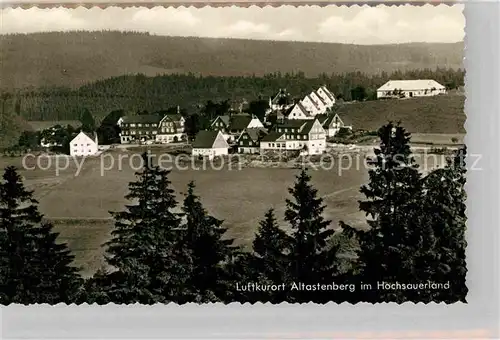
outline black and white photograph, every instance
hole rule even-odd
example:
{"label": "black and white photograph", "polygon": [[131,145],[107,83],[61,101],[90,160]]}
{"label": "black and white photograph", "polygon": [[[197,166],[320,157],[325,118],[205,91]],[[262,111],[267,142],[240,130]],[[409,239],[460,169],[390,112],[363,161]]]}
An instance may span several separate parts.
{"label": "black and white photograph", "polygon": [[464,5],[214,7],[5,8],[1,9],[0,56],[0,304],[113,304],[302,303],[467,302],[466,227],[466,173],[475,168],[477,159],[466,154],[465,131]]}

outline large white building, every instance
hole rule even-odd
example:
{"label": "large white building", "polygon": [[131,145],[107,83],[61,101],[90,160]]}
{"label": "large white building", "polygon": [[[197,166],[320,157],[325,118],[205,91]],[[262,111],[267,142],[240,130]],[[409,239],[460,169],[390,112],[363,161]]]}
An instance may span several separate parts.
{"label": "large white building", "polygon": [[288,120],[282,124],[278,124],[275,128],[275,130],[261,139],[260,146],[261,154],[271,151],[299,151],[303,154],[307,154],[311,155],[318,154],[322,154],[326,149],[326,132],[319,120],[315,119],[300,120],[296,119],[294,120]]}
{"label": "large white building", "polygon": [[433,80],[423,79],[425,80],[391,80],[387,82],[377,90],[377,98],[398,98],[405,97],[407,98],[414,97],[433,96],[446,93],[446,87]]}
{"label": "large white building", "polygon": [[97,134],[86,133],[82,131],[70,142],[70,156],[90,156],[95,155],[98,151],[98,141]]}

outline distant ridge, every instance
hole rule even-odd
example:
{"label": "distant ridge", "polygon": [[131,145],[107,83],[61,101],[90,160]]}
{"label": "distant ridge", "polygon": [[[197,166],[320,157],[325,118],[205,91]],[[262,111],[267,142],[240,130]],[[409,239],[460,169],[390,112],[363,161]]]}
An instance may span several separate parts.
{"label": "distant ridge", "polygon": [[463,42],[453,43],[417,43],[382,45],[358,45],[327,43],[182,37],[159,36],[133,32],[98,31],[94,32],[64,32],[0,35],[0,59],[2,63],[0,73],[0,89],[9,91],[14,89],[62,86],[76,87],[98,80],[128,74],[144,74],[148,76],[163,74],[180,74],[191,73],[203,75],[226,76],[254,75],[259,76],[275,72],[292,73],[303,72],[306,77],[315,77],[322,73],[330,74],[358,71],[369,74],[403,70],[443,67],[456,69],[463,68]]}

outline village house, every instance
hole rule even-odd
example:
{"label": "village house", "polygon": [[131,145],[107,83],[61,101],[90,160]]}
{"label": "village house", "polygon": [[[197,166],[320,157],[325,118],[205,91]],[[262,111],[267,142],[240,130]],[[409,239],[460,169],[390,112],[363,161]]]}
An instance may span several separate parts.
{"label": "village house", "polygon": [[323,109],[320,105],[317,100],[316,100],[309,94],[304,97],[300,102],[304,107],[310,114],[312,116],[313,116],[324,113]]}
{"label": "village house", "polygon": [[269,97],[269,112],[280,110],[285,110],[289,108],[289,107],[294,105],[289,101],[290,95],[286,89],[279,89],[279,90],[275,97],[273,98]]}
{"label": "village house", "polygon": [[71,140],[70,145],[70,156],[90,156],[95,155],[98,151],[98,141],[97,134],[84,132],[82,131],[75,137]]}
{"label": "village house", "polygon": [[299,120],[288,120],[283,123],[276,126],[274,130],[261,139],[260,148],[261,153],[265,153],[269,151],[299,151],[303,154],[307,154],[311,155],[318,154],[322,154],[326,149],[326,133],[318,119]]}
{"label": "village house", "polygon": [[323,101],[328,105],[326,106],[331,107],[336,103],[335,98],[333,94],[327,87],[323,85],[316,91],[316,94],[323,99]]}
{"label": "village house", "polygon": [[377,89],[377,98],[407,97],[406,98],[414,97],[433,96],[446,93],[446,87],[433,80],[429,80],[391,80],[385,83],[384,85]]}
{"label": "village house", "polygon": [[139,141],[143,142],[153,140],[155,140],[158,133],[158,126],[163,117],[157,114],[150,114],[146,115],[136,115],[121,117],[118,123],[121,129],[120,138],[122,144],[126,144]]}
{"label": "village house", "polygon": [[267,134],[267,129],[259,127],[257,128],[249,128],[244,130],[240,135],[236,141],[237,146],[236,146],[239,153],[250,153],[254,154],[260,152],[260,142],[263,137]]}
{"label": "village house", "polygon": [[351,120],[347,117],[341,118],[338,113],[332,114],[328,115],[321,115],[315,116],[320,122],[325,130],[327,137],[334,137],[342,127],[350,130],[352,130],[352,124]]}
{"label": "village house", "polygon": [[264,128],[264,126],[260,120],[256,116],[247,114],[234,114],[232,115],[227,115],[219,116],[214,119],[210,127],[213,131],[220,131],[228,142],[234,142],[239,135],[246,129],[251,128]]}
{"label": "village house", "polygon": [[161,120],[158,125],[158,131],[155,139],[157,143],[175,143],[187,140],[187,136],[185,132],[185,118],[180,114],[169,114],[164,116]]}
{"label": "village house", "polygon": [[209,159],[213,159],[214,157],[226,155],[228,154],[229,145],[223,135],[221,131],[207,131],[203,130],[198,132],[193,143],[192,148],[192,156],[208,157]]}

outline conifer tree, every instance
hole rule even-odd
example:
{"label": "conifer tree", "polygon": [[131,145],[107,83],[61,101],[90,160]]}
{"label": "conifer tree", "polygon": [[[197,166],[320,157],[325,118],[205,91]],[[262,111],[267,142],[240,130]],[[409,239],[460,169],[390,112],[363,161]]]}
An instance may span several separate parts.
{"label": "conifer tree", "polygon": [[367,199],[359,203],[360,208],[368,217],[367,222],[370,228],[366,231],[355,230],[345,224],[341,223],[347,233],[356,233],[360,246],[358,262],[362,282],[371,284],[374,289],[361,292],[360,299],[367,301],[393,301],[400,302],[418,299],[419,290],[386,290],[376,289],[377,283],[388,282],[398,282],[415,283],[420,279],[425,279],[422,273],[431,267],[420,261],[423,257],[427,256],[434,246],[435,239],[431,228],[423,222],[422,210],[420,205],[422,201],[422,182],[418,167],[411,153],[409,142],[410,134],[406,132],[402,126],[389,123],[379,129],[380,148],[375,149],[375,159],[369,163],[374,167],[369,170],[369,183],[361,187],[361,191]]}
{"label": "conifer tree", "polygon": [[[331,283],[337,273],[336,262],[337,248],[329,248],[329,240],[334,233],[333,229],[328,229],[331,221],[324,219],[322,215],[325,207],[321,198],[317,196],[317,191],[310,183],[311,178],[304,169],[297,177],[295,185],[288,190],[293,199],[286,199],[285,219],[290,225],[292,232],[288,257],[290,281],[294,282],[314,285],[327,283]],[[307,301],[324,302],[331,298],[326,293],[321,291],[312,292],[303,290],[290,290],[290,295],[288,299],[291,302],[303,302]]]}
{"label": "conifer tree", "polygon": [[195,186],[194,182],[189,182],[188,189],[184,201],[182,209],[185,217],[185,222],[183,226],[183,240],[180,246],[189,252],[192,264],[189,278],[186,283],[190,293],[189,300],[201,303],[221,301],[232,283],[228,283],[228,276],[225,270],[225,266],[232,258],[234,247],[232,247],[233,239],[222,239],[227,229],[222,227],[223,222],[208,214],[194,191]]}
{"label": "conifer tree", "polygon": [[95,121],[92,115],[89,110],[85,108],[82,113],[80,117],[80,121],[82,125],[80,129],[84,132],[92,133],[96,131],[96,128]]}
{"label": "conifer tree", "polygon": [[177,204],[171,184],[168,178],[169,171],[153,165],[149,156],[146,152],[143,156],[143,169],[136,173],[138,180],[129,184],[129,193],[126,198],[137,202],[127,206],[124,211],[111,213],[115,220],[115,228],[112,233],[112,239],[104,245],[108,246],[106,260],[117,271],[110,273],[112,281],[107,292],[110,300],[116,303],[138,303],[148,304],[163,302],[177,301],[183,298],[186,289],[185,284],[191,269],[190,257],[187,251],[179,247],[180,231],[180,216],[175,211]]}
{"label": "conifer tree", "polygon": [[465,203],[466,195],[464,186],[466,178],[465,158],[466,152],[465,147],[459,150],[452,158],[448,159],[445,167],[434,170],[425,177],[425,195],[422,207],[426,223],[431,226],[436,239],[433,255],[432,261],[434,270],[429,274],[429,280],[438,283],[450,283],[449,289],[430,290],[425,299],[431,301],[444,301],[448,303],[459,301],[464,301],[468,290],[466,284],[466,271],[465,250],[466,246],[465,233],[466,226]]}
{"label": "conifer tree", "polygon": [[[271,284],[278,285],[287,283],[288,279],[287,275],[289,268],[288,254],[289,250],[290,238],[285,231],[281,229],[277,223],[273,209],[269,209],[266,213],[264,218],[260,223],[256,236],[253,242],[253,247],[254,255],[249,265],[253,272],[253,281],[265,284]],[[259,294],[251,294],[252,301],[268,301],[277,303],[285,299],[287,291],[266,291]]]}
{"label": "conifer tree", "polygon": [[31,191],[26,190],[15,167],[6,167],[3,177],[3,181],[0,185],[0,304],[19,303],[23,304],[44,303],[72,303],[79,292],[81,280],[78,274],[78,269],[72,266],[73,257],[66,245],[57,243],[58,233],[54,232],[51,224],[43,221],[43,216],[39,213],[36,201]]}

